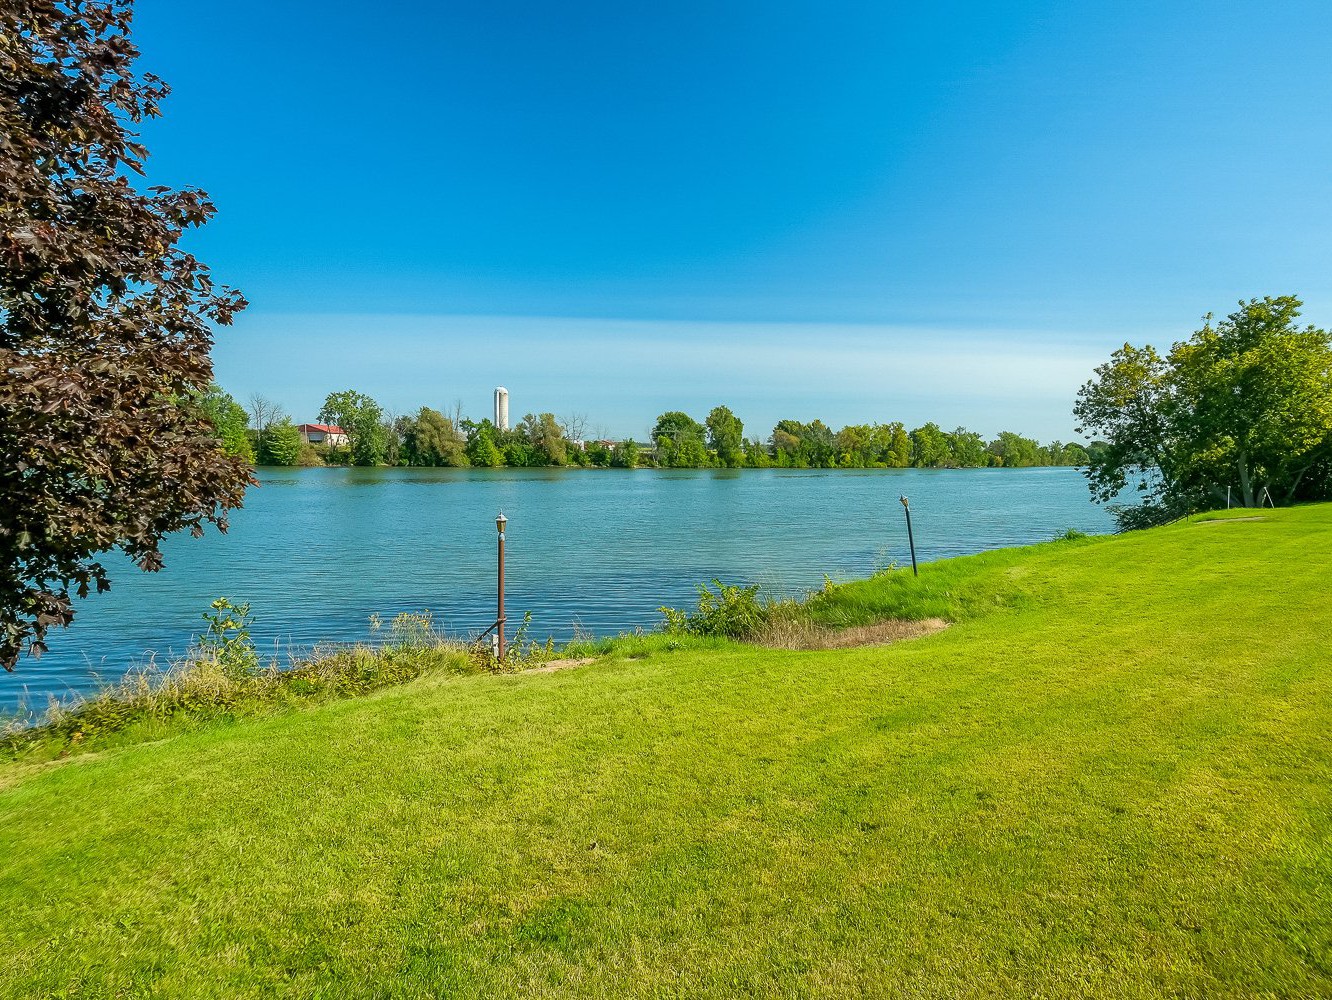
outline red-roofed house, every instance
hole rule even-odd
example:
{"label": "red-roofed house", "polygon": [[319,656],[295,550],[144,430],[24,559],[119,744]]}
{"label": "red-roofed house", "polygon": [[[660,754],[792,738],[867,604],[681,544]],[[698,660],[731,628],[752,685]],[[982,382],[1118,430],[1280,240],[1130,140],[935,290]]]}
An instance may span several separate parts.
{"label": "red-roofed house", "polygon": [[332,447],[346,447],[349,443],[348,435],[338,426],[315,423],[305,423],[297,426],[303,440],[311,444],[325,444]]}

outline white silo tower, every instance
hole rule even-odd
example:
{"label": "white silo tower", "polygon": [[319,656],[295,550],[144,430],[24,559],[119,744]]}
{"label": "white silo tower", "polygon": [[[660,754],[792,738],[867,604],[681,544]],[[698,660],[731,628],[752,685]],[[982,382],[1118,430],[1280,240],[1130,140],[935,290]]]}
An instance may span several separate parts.
{"label": "white silo tower", "polygon": [[494,425],[501,430],[509,430],[509,424],[508,391],[504,386],[494,388]]}

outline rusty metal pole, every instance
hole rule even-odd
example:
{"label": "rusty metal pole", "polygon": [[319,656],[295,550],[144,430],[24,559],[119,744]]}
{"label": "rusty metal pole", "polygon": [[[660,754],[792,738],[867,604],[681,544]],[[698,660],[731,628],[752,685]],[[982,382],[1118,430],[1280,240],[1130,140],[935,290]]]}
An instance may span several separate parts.
{"label": "rusty metal pole", "polygon": [[497,594],[497,659],[502,662],[505,656],[505,625],[506,621],[504,601],[505,591],[505,530],[507,519],[501,512],[496,519],[496,523],[498,534],[498,543],[497,553],[498,557]]}
{"label": "rusty metal pole", "polygon": [[913,575],[918,577],[918,570],[917,563],[908,497],[903,494],[900,499],[905,511],[912,565],[913,571]]}

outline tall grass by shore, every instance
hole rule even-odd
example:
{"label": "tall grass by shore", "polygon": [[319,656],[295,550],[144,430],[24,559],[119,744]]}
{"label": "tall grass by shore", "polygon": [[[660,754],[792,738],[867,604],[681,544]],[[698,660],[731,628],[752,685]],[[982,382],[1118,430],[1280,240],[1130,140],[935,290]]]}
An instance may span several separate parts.
{"label": "tall grass by shore", "polygon": [[33,711],[15,714],[0,727],[0,754],[13,757],[52,756],[114,741],[131,742],[188,726],[271,713],[299,705],[364,694],[434,673],[467,673],[503,667],[480,655],[475,646],[437,631],[429,612],[399,614],[388,624],[384,641],[377,644],[325,644],[283,662],[276,658],[262,659],[248,639],[248,605],[241,610],[222,598],[213,607],[221,612],[211,616],[210,631],[184,656],[164,664],[153,661],[130,670],[119,680],[102,686],[93,695],[68,702],[51,699],[40,714]]}

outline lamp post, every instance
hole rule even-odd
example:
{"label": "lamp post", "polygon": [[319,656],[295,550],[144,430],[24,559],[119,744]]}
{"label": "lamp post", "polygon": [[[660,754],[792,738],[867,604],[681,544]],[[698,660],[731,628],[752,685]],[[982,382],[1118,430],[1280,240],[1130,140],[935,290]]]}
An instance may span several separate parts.
{"label": "lamp post", "polygon": [[913,575],[918,577],[918,572],[916,556],[908,497],[903,495],[899,498],[904,508],[913,570]]}
{"label": "lamp post", "polygon": [[496,525],[498,534],[497,565],[498,570],[497,581],[497,619],[496,626],[497,638],[496,651],[498,660],[503,661],[505,654],[505,624],[506,620],[504,603],[505,577],[505,531],[507,519],[501,511],[496,518]]}

